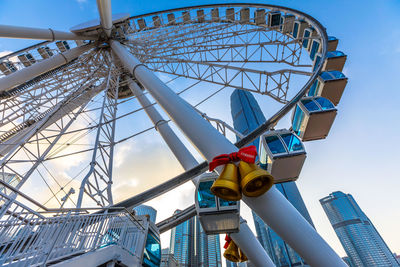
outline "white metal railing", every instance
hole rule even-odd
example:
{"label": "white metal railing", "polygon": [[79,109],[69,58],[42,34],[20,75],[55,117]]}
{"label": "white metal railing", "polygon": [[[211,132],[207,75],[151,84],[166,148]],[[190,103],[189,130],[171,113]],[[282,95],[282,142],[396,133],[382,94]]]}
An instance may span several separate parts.
{"label": "white metal railing", "polygon": [[117,212],[85,215],[75,215],[71,212],[55,217],[34,218],[27,220],[12,220],[8,219],[0,222],[0,266],[20,265],[23,266],[42,265],[68,259],[101,248],[111,245],[116,245],[127,251],[132,255],[141,259],[141,252],[140,247],[143,247],[143,238],[146,233],[144,224],[146,221],[136,218],[129,213],[124,211]]}

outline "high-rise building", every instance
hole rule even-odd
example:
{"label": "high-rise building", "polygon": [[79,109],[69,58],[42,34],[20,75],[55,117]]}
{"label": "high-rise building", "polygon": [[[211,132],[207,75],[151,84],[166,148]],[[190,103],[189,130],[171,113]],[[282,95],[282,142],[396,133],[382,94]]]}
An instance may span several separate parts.
{"label": "high-rise building", "polygon": [[179,267],[178,261],[175,258],[173,254],[170,254],[170,249],[168,248],[163,248],[161,254],[161,262],[160,267]]}
{"label": "high-rise building", "polygon": [[133,208],[134,211],[136,215],[147,215],[150,217],[150,221],[154,223],[155,223],[156,220],[157,210],[156,211],[153,207],[145,205],[140,205],[138,206]]}
{"label": "high-rise building", "polygon": [[[221,259],[220,242],[218,235],[206,235],[197,217],[196,216],[177,226],[171,230],[170,250],[169,254],[173,254],[180,266],[201,267],[222,267]],[[175,214],[181,212],[178,209]]]}
{"label": "high-rise building", "polygon": [[[249,92],[236,89],[231,96],[231,113],[232,115],[234,128],[243,134],[246,135],[266,121],[266,120],[254,96]],[[305,266],[305,263],[299,255],[287,244],[270,228],[253,212],[253,216],[257,234],[259,241],[274,262],[276,266]],[[291,203],[313,227],[313,223],[298,189],[295,182],[287,182],[285,183],[277,184],[276,187]],[[259,138],[251,143],[258,148],[259,146]]]}
{"label": "high-rise building", "polygon": [[[21,178],[15,174],[9,173],[0,173],[0,180],[11,186],[16,187],[21,180]],[[0,192],[2,192],[3,191],[5,187],[4,186],[0,184]]]}
{"label": "high-rise building", "polygon": [[351,195],[338,191],[332,193],[328,196],[321,199],[320,202],[340,241],[350,261],[352,267],[377,266],[400,266],[390,250],[370,220],[364,213]]}

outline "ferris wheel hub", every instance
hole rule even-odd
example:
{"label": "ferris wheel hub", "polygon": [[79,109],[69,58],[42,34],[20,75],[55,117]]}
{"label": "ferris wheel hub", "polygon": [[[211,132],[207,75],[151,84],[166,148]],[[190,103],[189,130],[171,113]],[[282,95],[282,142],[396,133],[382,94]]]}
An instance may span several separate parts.
{"label": "ferris wheel hub", "polygon": [[[76,34],[81,34],[94,31],[101,29],[102,25],[101,27],[100,19],[95,19],[88,21],[77,25],[70,28],[70,31]],[[130,17],[130,13],[118,13],[112,15],[112,23],[114,24],[122,22],[126,20]]]}

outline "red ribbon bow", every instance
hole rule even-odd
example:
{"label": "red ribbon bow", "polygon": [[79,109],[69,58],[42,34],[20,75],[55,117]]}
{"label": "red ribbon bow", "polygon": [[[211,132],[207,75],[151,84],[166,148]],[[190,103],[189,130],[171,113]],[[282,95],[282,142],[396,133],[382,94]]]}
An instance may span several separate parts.
{"label": "red ribbon bow", "polygon": [[248,163],[254,163],[257,155],[257,151],[256,146],[252,145],[250,146],[241,148],[238,152],[234,152],[230,154],[222,154],[218,156],[213,158],[212,162],[209,163],[209,171],[213,171],[217,166],[224,165],[230,162],[234,162],[237,161],[242,160]]}
{"label": "red ribbon bow", "polygon": [[229,245],[232,240],[227,234],[225,237],[226,244],[225,242],[224,247],[224,249],[227,249]]}

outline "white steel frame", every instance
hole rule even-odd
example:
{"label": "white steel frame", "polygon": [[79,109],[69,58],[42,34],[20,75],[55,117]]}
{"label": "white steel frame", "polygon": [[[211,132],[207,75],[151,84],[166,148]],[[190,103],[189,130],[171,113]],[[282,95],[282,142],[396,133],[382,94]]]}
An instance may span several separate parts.
{"label": "white steel frame", "polygon": [[[0,58],[0,62],[18,64],[15,72],[2,74],[0,80],[0,174],[11,173],[20,179],[15,187],[5,186],[0,194],[0,223],[15,220],[29,224],[43,216],[21,202],[20,198],[28,199],[20,189],[35,171],[42,177],[38,167],[45,167],[46,161],[92,151],[91,167],[82,180],[76,207],[81,210],[84,197],[103,207],[113,207],[111,186],[112,182],[113,150],[116,144],[152,129],[149,128],[116,141],[116,121],[135,113],[141,109],[118,115],[117,107],[137,98],[161,135],[187,172],[173,179],[160,193],[153,189],[142,193],[139,199],[130,199],[114,205],[129,207],[148,200],[181,184],[185,181],[196,178],[206,167],[205,163],[198,163],[145,96],[141,88],[145,88],[208,162],[219,154],[234,152],[272,127],[294,107],[317,77],[326,58],[327,46],[327,35],[325,29],[318,21],[306,14],[289,8],[259,4],[232,4],[208,5],[163,11],[129,18],[125,21],[112,23],[111,0],[97,0],[100,22],[97,35],[86,36],[56,31],[12,26],[0,26],[0,37],[50,40],[17,52],[31,54],[35,58],[31,65],[13,61],[17,53]],[[240,89],[267,95],[284,106],[266,122],[234,145],[224,136],[227,129],[242,137],[224,121],[209,117],[184,100],[153,72],[167,74],[178,79],[182,78],[197,82],[185,88],[183,92],[200,83]],[[272,188],[262,196],[255,198],[243,197],[243,201],[251,208],[276,232],[310,264],[317,266],[347,266],[341,259],[296,210],[276,189]],[[317,31],[310,39],[321,43],[321,62],[313,73],[309,71],[311,64],[302,61],[302,37],[295,39],[273,27],[264,24],[252,17],[248,20],[239,19],[243,7],[253,10],[261,9],[295,15],[305,21]],[[234,240],[256,266],[273,266],[272,262],[255,238],[243,220],[239,233],[231,234]],[[68,134],[90,133],[95,130],[96,136],[91,148],[62,155],[55,148],[62,137]],[[53,48],[55,56],[40,59],[34,50],[44,46],[53,45],[55,40],[76,40],[76,47],[64,52]],[[296,93],[289,91],[294,76],[306,77],[305,85]],[[90,122],[84,128],[69,130],[74,121],[83,117]],[[261,70],[255,66],[260,63],[284,66],[272,71]],[[126,84],[133,93],[127,92],[126,99],[117,99]],[[234,13],[227,16],[222,15],[227,8],[234,8]],[[47,209],[44,205],[30,201],[39,209]],[[92,113],[100,114],[96,119],[91,118]],[[47,253],[46,263],[54,245]],[[100,105],[95,105],[98,98],[102,100]],[[64,191],[64,186],[59,185],[60,191]],[[52,192],[61,205],[56,193]],[[216,123],[216,130],[210,122]],[[216,8],[221,16],[216,16]]]}

